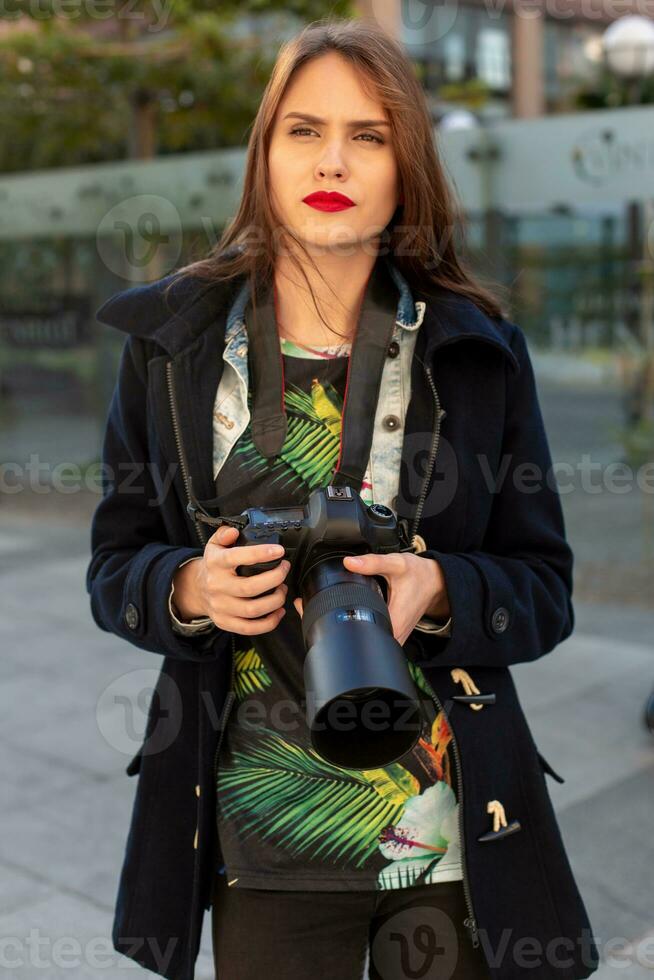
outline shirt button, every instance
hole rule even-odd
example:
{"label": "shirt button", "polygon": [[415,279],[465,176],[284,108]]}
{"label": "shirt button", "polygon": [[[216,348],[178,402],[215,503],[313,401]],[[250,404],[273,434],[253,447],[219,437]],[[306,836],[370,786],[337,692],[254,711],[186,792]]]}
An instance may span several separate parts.
{"label": "shirt button", "polygon": [[399,345],[397,341],[392,341],[389,346],[387,351],[388,357],[393,359],[397,357],[399,353]]}
{"label": "shirt button", "polygon": [[388,415],[383,419],[382,424],[384,428],[390,431],[394,431],[400,426],[400,421],[398,417],[394,415]]}
{"label": "shirt button", "polygon": [[509,614],[507,609],[503,607],[499,607],[492,613],[491,624],[493,631],[499,634],[503,632],[507,629],[509,622]]}
{"label": "shirt button", "polygon": [[126,606],[125,616],[125,620],[128,627],[132,630],[136,630],[139,624],[139,613],[137,608],[134,604],[130,603]]}

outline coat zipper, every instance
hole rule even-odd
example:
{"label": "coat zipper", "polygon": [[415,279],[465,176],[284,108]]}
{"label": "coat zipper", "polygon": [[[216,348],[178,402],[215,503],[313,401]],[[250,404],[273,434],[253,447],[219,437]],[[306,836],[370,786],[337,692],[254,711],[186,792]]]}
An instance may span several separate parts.
{"label": "coat zipper", "polygon": [[[479,947],[479,938],[476,919],[474,913],[468,879],[463,820],[463,787],[459,749],[452,727],[448,718],[448,725],[451,731],[457,783],[459,836],[461,849],[464,894],[468,915],[463,924],[470,934],[473,947]],[[418,502],[414,518],[411,525],[410,540],[412,545],[418,528],[439,444],[441,422],[445,413],[441,408],[440,401],[430,368],[425,366],[425,370],[433,396],[435,409],[435,422],[425,481]],[[443,707],[428,681],[431,696],[439,712],[443,712]]]}
{"label": "coat zipper", "polygon": [[[235,645],[234,634],[231,634],[231,652],[232,656],[230,682],[230,686],[225,703],[220,723],[220,732],[214,756],[213,769],[213,783],[217,797],[218,760],[222,742],[227,724],[236,695],[234,688],[235,680]],[[215,831],[216,848],[214,850],[214,856],[211,863],[215,865],[215,859],[217,850],[218,836],[218,830],[216,826]],[[215,866],[212,873],[216,872]]]}
{"label": "coat zipper", "polygon": [[[166,365],[166,372],[171,414],[177,449],[187,498],[187,504],[191,504],[188,464],[182,441],[178,417],[178,410],[172,365],[172,361],[168,361]],[[227,721],[236,696],[234,691],[235,675],[235,644],[234,635],[230,634],[232,659],[231,666],[230,686],[225,703],[220,723],[220,732],[213,762],[213,786],[217,788],[217,772],[218,758]],[[195,521],[194,525],[202,546],[206,545],[207,538],[199,522]],[[215,852],[211,862],[215,862]]]}

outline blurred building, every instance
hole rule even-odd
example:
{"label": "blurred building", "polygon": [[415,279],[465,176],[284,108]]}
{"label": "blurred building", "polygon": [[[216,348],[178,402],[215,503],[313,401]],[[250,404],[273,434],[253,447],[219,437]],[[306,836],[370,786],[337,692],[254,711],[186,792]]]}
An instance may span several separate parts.
{"label": "blurred building", "polygon": [[425,88],[437,109],[440,100],[439,92],[443,86],[460,85],[478,80],[487,85],[489,97],[483,108],[484,115],[528,118],[570,109],[567,96],[580,84],[591,78],[601,57],[601,36],[608,24],[624,14],[639,12],[635,0],[629,0],[611,9],[610,5],[572,0],[531,0],[523,9],[519,0],[500,0],[491,4],[472,0],[357,0],[357,10],[361,16],[374,18],[407,47],[415,63],[421,66]]}

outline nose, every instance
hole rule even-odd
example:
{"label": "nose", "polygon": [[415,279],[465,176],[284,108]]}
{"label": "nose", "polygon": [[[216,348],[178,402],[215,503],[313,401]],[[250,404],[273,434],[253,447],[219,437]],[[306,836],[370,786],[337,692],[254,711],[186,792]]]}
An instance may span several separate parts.
{"label": "nose", "polygon": [[327,147],[316,167],[315,172],[316,177],[323,178],[345,178],[348,174],[348,170],[337,147],[332,144],[331,147]]}

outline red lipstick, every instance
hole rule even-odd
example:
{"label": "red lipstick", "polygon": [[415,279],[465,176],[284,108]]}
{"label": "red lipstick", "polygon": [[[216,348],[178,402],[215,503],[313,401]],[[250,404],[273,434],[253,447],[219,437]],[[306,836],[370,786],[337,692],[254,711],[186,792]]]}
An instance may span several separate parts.
{"label": "red lipstick", "polygon": [[318,210],[329,212],[339,211],[356,205],[353,201],[345,195],[335,191],[330,192],[324,191],[320,191],[311,194],[303,198],[303,202]]}

